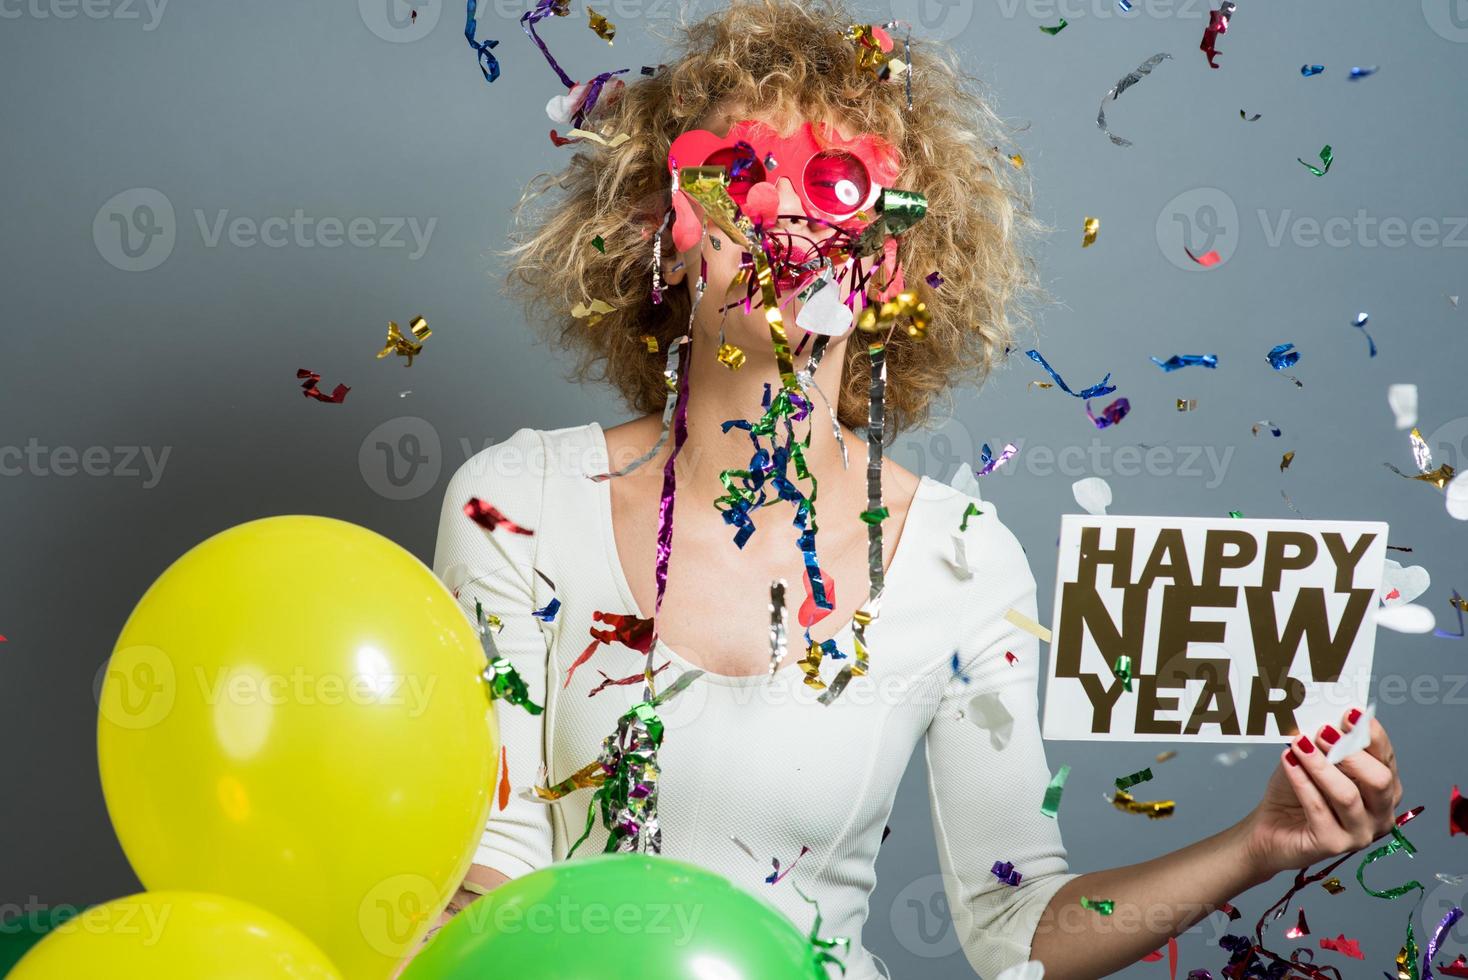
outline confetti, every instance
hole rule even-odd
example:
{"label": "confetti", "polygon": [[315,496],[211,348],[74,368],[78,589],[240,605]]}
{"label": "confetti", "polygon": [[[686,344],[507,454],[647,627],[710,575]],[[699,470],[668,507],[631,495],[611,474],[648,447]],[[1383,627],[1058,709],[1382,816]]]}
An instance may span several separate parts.
{"label": "confetti", "polygon": [[1301,356],[1301,352],[1293,349],[1294,343],[1282,343],[1272,348],[1265,357],[1275,371],[1281,371],[1297,364]]}
{"label": "confetti", "polygon": [[1322,177],[1329,171],[1333,161],[1333,151],[1331,146],[1327,144],[1322,149],[1319,154],[1319,158],[1323,164],[1323,168],[1319,168],[1309,163],[1302,159],[1297,158],[1300,163],[1312,172],[1315,177]]}
{"label": "confetti", "polygon": [[1374,618],[1377,626],[1398,632],[1412,634],[1432,632],[1435,626],[1435,615],[1424,606],[1413,604],[1402,604],[1383,608],[1377,611]]}
{"label": "confetti", "polygon": [[1150,819],[1161,819],[1169,817],[1175,813],[1176,802],[1171,800],[1139,801],[1134,799],[1126,791],[1118,790],[1112,800],[1113,805],[1119,810],[1129,813],[1145,815]]}
{"label": "confetti", "polygon": [[1295,456],[1295,451],[1291,450],[1283,454],[1279,467],[1281,472],[1284,472],[1291,464]]}
{"label": "confetti", "polygon": [[605,241],[602,235],[598,235],[592,239],[591,245],[599,252],[605,255],[606,251]]}
{"label": "confetti", "polygon": [[620,147],[631,139],[630,133],[620,133],[610,138],[605,137],[597,132],[576,128],[569,130],[568,136],[578,139],[587,140],[612,149]]}
{"label": "confetti", "polygon": [[986,443],[981,446],[980,468],[974,472],[980,477],[990,475],[1018,452],[1018,448],[1012,443],[1006,444],[998,457],[994,456],[988,444]]}
{"label": "confetti", "polygon": [[930,288],[937,289],[941,288],[945,281],[940,272],[934,271],[928,275],[925,279]]}
{"label": "confetti", "polygon": [[1053,27],[1045,26],[1039,26],[1039,30],[1052,36],[1056,35],[1066,27],[1068,26],[1067,20],[1062,17],[1059,24]]}
{"label": "confetti", "polygon": [[1432,583],[1430,573],[1422,566],[1405,566],[1392,559],[1386,559],[1384,563],[1380,599],[1384,605],[1410,603],[1425,593]]}
{"label": "confetti", "polygon": [[1157,754],[1154,759],[1155,763],[1159,764],[1167,762],[1176,757],[1178,753],[1173,750],[1169,750]]}
{"label": "confetti", "polygon": [[1094,516],[1107,515],[1107,509],[1113,502],[1112,488],[1103,477],[1089,477],[1076,481],[1072,486],[1073,496],[1079,506]]}
{"label": "confetti", "polygon": [[1458,629],[1456,633],[1438,629],[1434,629],[1434,636],[1442,638],[1465,639],[1463,613],[1468,611],[1468,602],[1454,589],[1449,601],[1457,614],[1458,624]]}
{"label": "confetti", "polygon": [[570,313],[574,318],[587,320],[589,326],[597,326],[606,314],[615,312],[615,308],[601,299],[594,299],[588,303],[579,301]]}
{"label": "confetti", "polygon": [[1132,0],[1117,0],[1117,6],[1124,14],[1132,11],[1133,7]]}
{"label": "confetti", "polygon": [[1379,69],[1377,65],[1367,67],[1352,67],[1347,80],[1356,81],[1375,75]]}
{"label": "confetti", "polygon": [[502,527],[510,533],[528,536],[533,536],[535,531],[521,526],[510,520],[495,507],[479,498],[471,498],[463,507],[464,513],[476,524],[488,531],[492,532]]}
{"label": "confetti", "polygon": [[1445,504],[1447,511],[1452,518],[1459,520],[1468,520],[1468,470],[1451,480],[1446,487]]}
{"label": "confetti", "polygon": [[1300,72],[1303,77],[1310,77],[1321,74],[1325,71],[1325,66],[1321,65],[1314,65],[1306,64],[1301,67]]}
{"label": "confetti", "polygon": [[1007,663],[1012,667],[1018,664],[1019,659],[1012,651],[1006,651],[1005,656]]}
{"label": "confetti", "polygon": [[504,810],[508,804],[511,793],[511,785],[508,773],[508,767],[507,746],[501,745],[500,778],[498,786],[498,793],[497,804],[500,811]]}
{"label": "confetti", "polygon": [[1346,937],[1342,933],[1335,939],[1323,938],[1319,941],[1322,949],[1331,950],[1356,959],[1364,960],[1365,956],[1361,951],[1358,941]]}
{"label": "confetti", "polygon": [[718,350],[718,361],[731,370],[738,370],[743,366],[746,360],[746,355],[744,351],[735,345],[724,343]]}
{"label": "confetti", "polygon": [[1373,357],[1377,356],[1377,349],[1374,341],[1364,329],[1369,319],[1369,314],[1365,311],[1358,313],[1356,318],[1352,321],[1352,325],[1361,330],[1368,340],[1369,346],[1369,356]]}
{"label": "confetti", "polygon": [[[604,672],[598,669],[597,673],[601,675],[602,681],[588,692],[588,698],[594,697],[606,689],[616,686],[631,686],[646,683],[648,675],[646,670],[641,671],[623,678],[612,678]],[[651,674],[655,677],[671,666],[671,660],[654,669]]]}
{"label": "confetti", "polygon": [[589,28],[598,36],[607,41],[609,45],[613,44],[616,31],[615,25],[611,24],[603,14],[592,10],[588,7]]}
{"label": "confetti", "polygon": [[1116,82],[1103,97],[1097,119],[1098,128],[1105,133],[1113,144],[1119,146],[1131,146],[1133,142],[1109,132],[1105,114],[1105,105],[1108,100],[1115,101],[1124,92],[1154,70],[1161,62],[1173,58],[1170,54],[1164,52],[1153,56]]}
{"label": "confetti", "polygon": [[1200,366],[1212,369],[1217,369],[1218,356],[1214,354],[1186,354],[1184,355],[1174,355],[1164,361],[1152,355],[1151,360],[1167,374],[1187,366]]}
{"label": "confetti", "polygon": [[1205,253],[1201,256],[1195,256],[1190,250],[1185,247],[1184,252],[1192,261],[1206,269],[1214,267],[1221,264],[1223,260],[1219,253],[1215,249]]}
{"label": "confetti", "polygon": [[476,41],[477,28],[476,9],[478,0],[467,0],[465,36],[470,47],[476,52],[478,63],[486,83],[493,83],[500,75],[500,64],[491,52],[498,45],[500,41],[487,39],[482,42]]}
{"label": "confetti", "polygon": [[1117,424],[1125,418],[1129,412],[1130,406],[1129,400],[1123,397],[1115,400],[1104,408],[1099,417],[1092,413],[1088,400],[1086,404],[1086,413],[1097,429],[1104,429]]}
{"label": "confetti", "polygon": [[1454,785],[1451,792],[1449,808],[1449,833],[1451,837],[1460,834],[1468,835],[1468,797],[1461,796],[1458,785]]}
{"label": "confetti", "polygon": [[1176,399],[1176,408],[1178,412],[1189,412],[1197,410],[1198,404],[1197,399]]}
{"label": "confetti", "polygon": [[1251,116],[1246,114],[1245,110],[1241,109],[1239,114],[1241,119],[1250,122],[1258,121],[1263,116],[1257,112]]}
{"label": "confetti", "polygon": [[414,358],[421,353],[423,341],[432,335],[425,318],[416,315],[410,322],[411,340],[404,336],[396,322],[389,320],[386,344],[376,357],[381,359],[394,354],[406,358],[406,367],[411,367]]}
{"label": "confetti", "polygon": [[1416,425],[1418,418],[1418,387],[1414,384],[1393,384],[1388,386],[1387,395],[1388,404],[1394,416],[1396,429],[1400,431],[1410,429]]}
{"label": "confetti", "polygon": [[1104,916],[1109,916],[1113,914],[1114,910],[1114,901],[1105,899],[1091,899],[1082,895],[1080,902],[1082,907],[1093,910]]}
{"label": "confetti", "polygon": [[779,858],[772,858],[772,872],[763,880],[767,884],[774,885],[778,884],[792,872],[802,858],[808,854],[811,849],[803,844],[796,858],[782,871]]}
{"label": "confetti", "polygon": [[1346,890],[1339,877],[1332,876],[1321,883],[1322,887],[1331,895],[1338,895],[1344,893]]}
{"label": "confetti", "polygon": [[1003,750],[1008,744],[1013,732],[1014,719],[997,692],[987,692],[974,696],[967,705],[967,718],[977,727],[989,731],[991,745],[997,750]]}
{"label": "confetti", "polygon": [[[1023,156],[1017,153],[1009,156],[1009,159],[1012,165],[1017,169],[1022,169],[1025,165],[1025,161]],[[1456,307],[1456,302],[1453,303]]]}
{"label": "confetti", "polygon": [[1084,227],[1082,247],[1085,248],[1089,247],[1095,243],[1099,230],[1100,222],[1099,218],[1091,217],[1087,216],[1084,220]]}
{"label": "confetti", "polygon": [[1228,512],[1228,516],[1232,518],[1241,519],[1246,515],[1241,511],[1234,510]]}
{"label": "confetti", "polygon": [[1210,68],[1219,69],[1216,59],[1219,53],[1216,47],[1217,36],[1227,33],[1231,18],[1237,6],[1232,0],[1224,0],[1219,9],[1211,11],[1209,24],[1205,29],[1199,49],[1205,53]]}
{"label": "confetti", "polygon": [[1296,925],[1292,927],[1285,932],[1285,936],[1290,939],[1299,939],[1310,934],[1310,932],[1303,908],[1298,910],[1298,919]]}
{"label": "confetti", "polygon": [[1237,763],[1242,761],[1249,756],[1250,750],[1242,748],[1219,753],[1214,756],[1214,760],[1219,764],[1226,767],[1231,767]]}
{"label": "confetti", "polygon": [[1052,777],[1045,791],[1041,807],[1041,811],[1045,816],[1053,818],[1057,816],[1062,797],[1064,787],[1071,770],[1070,766],[1064,764]]}
{"label": "confetti", "polygon": [[1115,778],[1114,782],[1117,790],[1127,790],[1136,785],[1150,781],[1154,778],[1150,767],[1126,776]]}
{"label": "confetti", "polygon": [[298,369],[296,377],[303,380],[301,387],[305,397],[312,398],[325,403],[341,404],[351,389],[343,384],[338,384],[330,395],[323,392],[319,389],[321,375],[306,369]]}
{"label": "confetti", "polygon": [[999,882],[1012,886],[1018,886],[1023,878],[1023,874],[1015,870],[1012,863],[996,861],[991,869],[991,873],[995,875]]}
{"label": "confetti", "polygon": [[1032,349],[1025,352],[1030,359],[1041,365],[1061,390],[1074,397],[1088,399],[1115,392],[1116,386],[1108,384],[1111,376],[1109,371],[1101,381],[1078,392],[1071,390],[1038,350]]}
{"label": "confetti", "polygon": [[1122,654],[1117,657],[1112,666],[1112,671],[1115,677],[1122,682],[1124,690],[1129,693],[1133,691],[1133,660],[1128,654]]}
{"label": "confetti", "polygon": [[1041,625],[1015,609],[1011,608],[1005,614],[1004,618],[1011,623],[1021,629],[1034,635],[1043,642],[1047,643],[1051,642],[1051,630]]}
{"label": "confetti", "polygon": [[983,513],[976,503],[970,502],[967,506],[962,516],[960,526],[960,532],[967,532],[968,519],[973,516],[982,516]]}
{"label": "confetti", "polygon": [[996,977],[996,980],[1044,980],[1045,970],[1043,962],[1031,960],[1006,969]]}

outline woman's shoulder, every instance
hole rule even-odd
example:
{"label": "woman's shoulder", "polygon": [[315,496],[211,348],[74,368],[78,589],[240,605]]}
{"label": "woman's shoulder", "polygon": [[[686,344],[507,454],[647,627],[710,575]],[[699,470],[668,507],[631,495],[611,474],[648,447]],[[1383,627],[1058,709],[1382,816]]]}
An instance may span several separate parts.
{"label": "woman's shoulder", "polygon": [[1001,518],[999,506],[993,501],[982,499],[979,483],[968,469],[963,469],[948,482],[926,476],[922,476],[917,498],[929,512],[928,525],[934,545],[942,551],[944,564],[954,571],[963,583],[983,592],[988,585],[1014,576],[1027,577],[1031,575],[1027,554],[1019,538]]}
{"label": "woman's shoulder", "polygon": [[462,505],[474,497],[489,502],[512,519],[515,513],[524,514],[526,520],[537,520],[542,512],[563,512],[596,485],[588,478],[605,470],[605,456],[597,423],[549,429],[524,426],[470,456],[452,476],[446,490],[446,504]]}

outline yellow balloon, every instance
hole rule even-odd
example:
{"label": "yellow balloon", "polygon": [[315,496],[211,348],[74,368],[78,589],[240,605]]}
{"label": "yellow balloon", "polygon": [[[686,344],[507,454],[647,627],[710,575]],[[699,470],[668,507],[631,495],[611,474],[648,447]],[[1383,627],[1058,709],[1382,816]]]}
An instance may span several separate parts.
{"label": "yellow balloon", "polygon": [[223,896],[188,892],[145,892],[92,907],[49,932],[8,974],[9,980],[70,980],[89,977],[120,980],[341,980],[342,975],[324,953],[301,932],[276,916],[247,903]]}
{"label": "yellow balloon", "polygon": [[352,524],[319,517],[276,517],[236,526],[199,544],[171,565],[145,594],[122,630],[99,695],[98,755],[102,786],[114,827],[134,870],[149,890],[181,889],[233,896],[275,913],[310,936],[352,980],[386,977],[416,945],[462,881],[485,822],[496,777],[498,733],[482,672],[485,663],[479,638],[457,601],[422,562],[385,538]]}

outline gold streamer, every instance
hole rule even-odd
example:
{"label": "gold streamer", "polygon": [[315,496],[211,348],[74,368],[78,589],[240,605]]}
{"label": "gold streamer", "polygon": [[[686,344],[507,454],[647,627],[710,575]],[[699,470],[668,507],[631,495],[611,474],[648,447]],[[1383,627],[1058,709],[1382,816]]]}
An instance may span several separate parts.
{"label": "gold streamer", "polygon": [[379,360],[395,353],[406,358],[406,366],[411,366],[414,357],[421,353],[424,340],[432,335],[426,319],[416,315],[410,323],[411,341],[402,333],[397,323],[389,320],[386,345],[377,355]]}

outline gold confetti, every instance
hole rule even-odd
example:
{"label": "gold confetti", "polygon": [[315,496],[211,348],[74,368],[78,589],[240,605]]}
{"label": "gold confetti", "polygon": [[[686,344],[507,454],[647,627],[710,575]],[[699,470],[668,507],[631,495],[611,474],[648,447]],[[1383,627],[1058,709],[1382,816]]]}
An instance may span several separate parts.
{"label": "gold confetti", "polygon": [[1342,883],[1339,877],[1333,876],[1322,882],[1322,887],[1329,893],[1333,895],[1339,895],[1346,891],[1345,887]]}
{"label": "gold confetti", "polygon": [[1017,627],[1036,636],[1043,642],[1050,643],[1052,638],[1051,630],[1041,625],[1015,609],[1011,608],[1005,614],[1004,618]]}
{"label": "gold confetti", "polygon": [[584,302],[577,304],[571,312],[574,318],[587,320],[589,326],[595,326],[600,323],[605,314],[615,312],[615,307],[599,299],[595,299],[588,304]]}
{"label": "gold confetti", "polygon": [[421,316],[416,316],[410,322],[410,330],[413,340],[402,334],[397,323],[389,320],[386,346],[376,355],[380,359],[395,354],[406,358],[406,366],[411,366],[414,357],[421,353],[423,340],[432,335],[426,319]]}
{"label": "gold confetti", "polygon": [[616,26],[611,24],[603,14],[592,10],[588,6],[589,26],[592,31],[612,45],[616,32]]}
{"label": "gold confetti", "polygon": [[745,352],[735,345],[725,343],[718,350],[718,360],[731,370],[739,370],[745,362],[746,358]]}
{"label": "gold confetti", "polygon": [[1016,169],[1022,169],[1025,165],[1025,160],[1021,154],[1016,153],[1009,156],[1009,160]]}
{"label": "gold confetti", "polygon": [[1180,398],[1176,400],[1176,407],[1178,412],[1196,411],[1197,407],[1197,403],[1196,399],[1182,399]]}
{"label": "gold confetti", "polygon": [[1176,757],[1178,753],[1172,750],[1168,750],[1157,754],[1154,761],[1158,764],[1166,762]]}
{"label": "gold confetti", "polygon": [[657,339],[654,335],[647,334],[642,335],[640,339],[645,343],[648,353],[659,353],[659,347]]}
{"label": "gold confetti", "polygon": [[1145,801],[1137,801],[1129,794],[1122,790],[1118,790],[1112,800],[1114,807],[1124,812],[1147,815],[1150,819],[1158,819],[1172,816],[1175,811],[1175,801],[1169,800]]}
{"label": "gold confetti", "polygon": [[568,136],[574,138],[589,140],[612,149],[618,148],[631,139],[630,134],[620,133],[609,139],[595,132],[577,128],[569,131]]}
{"label": "gold confetti", "polygon": [[1289,451],[1284,453],[1280,464],[1280,471],[1283,472],[1290,466],[1295,456],[1295,451]]}
{"label": "gold confetti", "polygon": [[899,319],[906,317],[910,320],[907,329],[908,334],[918,340],[924,339],[929,321],[929,314],[925,303],[913,292],[902,292],[892,300],[878,304],[868,305],[856,319],[856,327],[865,332],[877,332],[890,327]]}
{"label": "gold confetti", "polygon": [[1083,248],[1089,247],[1095,243],[1099,230],[1100,223],[1099,218],[1087,216],[1084,220]]}
{"label": "gold confetti", "polygon": [[1055,387],[1054,383],[1041,381],[1030,381],[1027,386],[1027,388],[1032,388],[1037,387],[1043,389],[1049,389]]}

